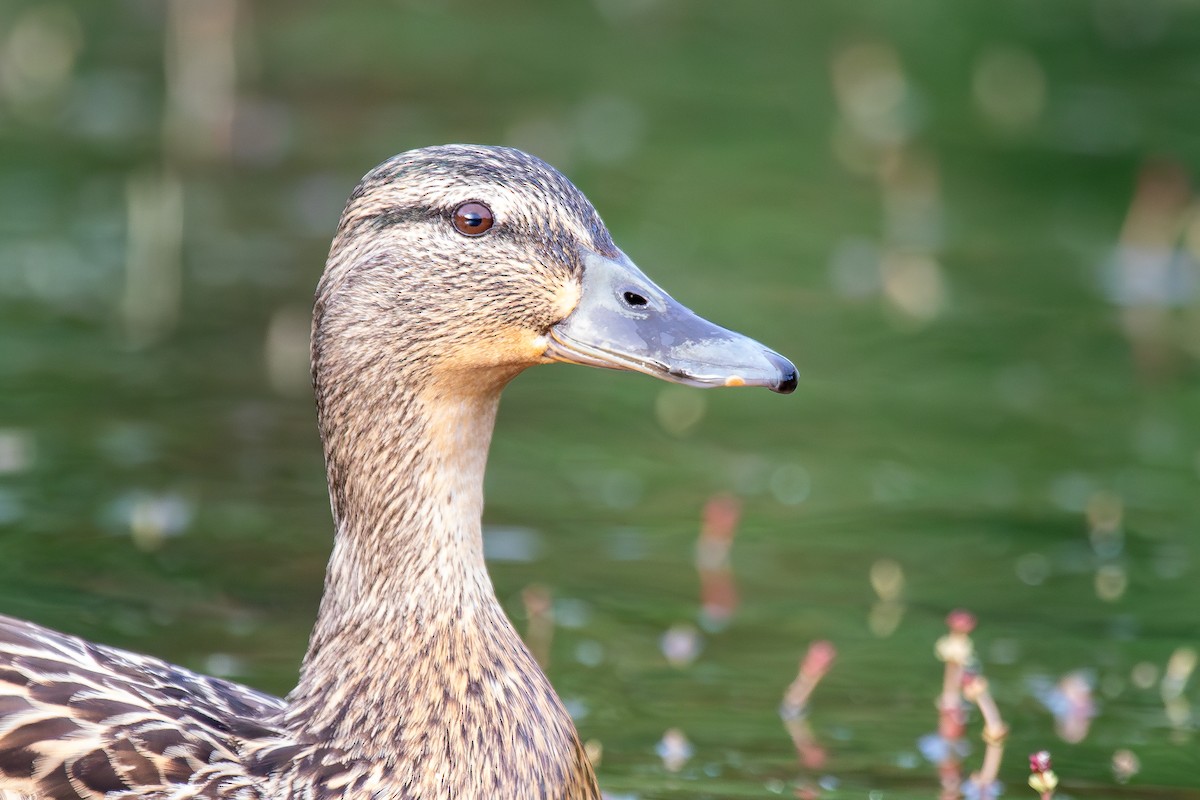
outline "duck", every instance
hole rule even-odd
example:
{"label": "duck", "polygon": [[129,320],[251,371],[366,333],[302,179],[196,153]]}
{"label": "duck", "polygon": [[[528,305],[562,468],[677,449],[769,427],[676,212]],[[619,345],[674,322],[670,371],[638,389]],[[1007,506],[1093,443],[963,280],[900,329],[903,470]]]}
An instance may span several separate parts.
{"label": "duck", "polygon": [[348,197],[315,296],[311,334],[311,367],[335,537],[319,609],[296,687],[285,698],[12,618],[0,617],[0,800],[258,800],[360,798],[395,800],[600,800],[597,781],[570,715],[500,606],[485,565],[482,542],[483,475],[501,390],[527,367],[554,362],[632,371],[691,386],[757,386],[788,394],[797,387],[797,371],[789,360],[744,335],[719,327],[684,307],[648,278],[617,246],[589,200],[557,169],[517,149],[478,145],[445,145],[412,150],[390,158],[367,173]]}

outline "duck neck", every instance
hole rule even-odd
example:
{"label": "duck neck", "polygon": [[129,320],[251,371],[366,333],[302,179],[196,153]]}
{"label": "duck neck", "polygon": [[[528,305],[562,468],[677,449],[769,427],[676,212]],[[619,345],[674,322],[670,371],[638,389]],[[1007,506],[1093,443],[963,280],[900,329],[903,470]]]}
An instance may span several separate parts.
{"label": "duck neck", "polygon": [[452,797],[510,796],[475,792],[472,788],[513,784],[511,796],[518,797],[532,785],[546,786],[546,797],[594,797],[595,782],[569,716],[500,607],[484,565],[481,530],[484,469],[503,380],[485,390],[454,391],[427,384],[421,391],[404,381],[361,381],[343,393],[323,392],[318,369],[317,393],[336,533],[319,614],[296,690],[291,694],[283,723],[299,739],[325,743],[349,754],[391,764],[401,780],[421,780],[441,774]]}
{"label": "duck neck", "polygon": [[394,613],[423,613],[439,610],[449,603],[472,605],[495,600],[483,557],[481,527],[484,470],[499,400],[499,392],[453,395],[430,391],[422,393],[386,392],[379,402],[349,403],[347,408],[323,409],[321,420],[336,536],[320,619],[344,617],[347,612]]}

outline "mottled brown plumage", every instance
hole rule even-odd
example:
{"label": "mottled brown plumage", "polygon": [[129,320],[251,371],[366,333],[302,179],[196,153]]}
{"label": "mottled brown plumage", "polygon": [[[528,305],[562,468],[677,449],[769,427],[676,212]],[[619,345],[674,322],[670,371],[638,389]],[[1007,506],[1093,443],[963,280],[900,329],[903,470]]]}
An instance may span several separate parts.
{"label": "mottled brown plumage", "polygon": [[[523,368],[554,359],[635,369],[690,383],[739,385],[746,381],[712,353],[726,347],[763,374],[755,383],[790,392],[796,377],[785,359],[701,320],[694,323],[618,251],[591,205],[562,175],[535,158],[510,149],[451,145],[402,153],[371,171],[354,190],[342,217],[316,297],[312,337],[312,367],[336,533],[319,615],[295,690],[282,700],[145,657],[97,645],[19,621],[0,617],[0,799],[128,798],[462,800],[590,800],[600,794],[570,717],[498,604],[484,564],[480,526],[483,473],[500,391]],[[622,282],[595,313],[638,341],[655,308],[698,331],[678,363],[652,348],[617,352],[598,322],[586,318],[556,337],[554,327],[581,308],[587,273]],[[496,223],[483,237],[464,237],[450,223],[455,208],[468,200],[485,203]],[[585,342],[578,330],[601,332]]]}

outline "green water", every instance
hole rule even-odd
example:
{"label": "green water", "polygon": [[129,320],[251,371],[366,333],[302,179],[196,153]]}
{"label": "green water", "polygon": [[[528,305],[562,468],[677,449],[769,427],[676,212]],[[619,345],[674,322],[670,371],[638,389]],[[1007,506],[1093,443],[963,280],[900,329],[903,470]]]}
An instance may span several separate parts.
{"label": "green water", "polygon": [[[939,778],[917,743],[936,728],[942,666],[932,652],[951,608],[974,611],[981,666],[1011,733],[1001,772],[1006,797],[1028,796],[1026,754],[1048,748],[1070,797],[1198,797],[1197,680],[1185,683],[1174,719],[1165,712],[1160,679],[1173,652],[1200,644],[1196,527],[1200,522],[1200,299],[1189,282],[1200,237],[1194,199],[1170,177],[1200,166],[1200,11],[1182,2],[760,3],[606,0],[590,3],[247,3],[210,41],[152,3],[9,3],[0,18],[0,611],[283,693],[290,689],[317,603],[331,532],[313,410],[293,353],[341,202],[361,173],[394,151],[452,140],[521,145],[561,166],[594,202],[627,254],[686,305],[783,352],[801,367],[801,387],[789,398],[758,391],[691,392],[643,378],[568,367],[539,367],[507,392],[490,461],[487,512],[497,593],[523,630],[522,588],[539,583],[554,592],[558,622],[548,671],[586,738],[602,742],[601,784],[616,797],[791,797],[796,783],[820,783],[827,797],[936,797]],[[670,667],[659,646],[666,629],[699,618],[694,544],[705,500],[719,491],[739,495],[744,511],[732,558],[741,603],[730,625],[709,633],[691,666]],[[190,52],[211,78],[232,53],[239,113],[229,145],[171,104],[184,81],[163,54]],[[809,642],[830,639],[839,658],[814,695],[808,720],[827,757],[817,770],[801,766],[775,709]],[[1149,158],[1173,163],[1143,206],[1167,231],[1167,277],[1135,268],[1117,244]],[[1040,696],[1076,669],[1092,683],[1096,714],[1083,741],[1062,742]],[[679,773],[667,773],[655,749],[667,728],[681,728],[695,752]],[[869,578],[891,564],[904,578],[885,609]],[[1123,786],[1109,767],[1119,749],[1135,752],[1142,768]],[[965,773],[981,764],[980,720],[970,718]],[[1105,288],[1114,269],[1148,290]],[[1135,337],[1121,314],[1144,320]],[[183,219],[177,251],[168,231]]]}

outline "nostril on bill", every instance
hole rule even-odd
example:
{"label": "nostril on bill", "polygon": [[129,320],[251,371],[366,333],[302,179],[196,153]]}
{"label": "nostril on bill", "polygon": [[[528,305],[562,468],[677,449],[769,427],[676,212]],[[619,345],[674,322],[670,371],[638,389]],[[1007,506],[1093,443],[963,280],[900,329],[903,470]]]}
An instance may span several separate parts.
{"label": "nostril on bill", "polygon": [[630,306],[634,307],[638,307],[647,305],[648,301],[646,297],[633,291],[625,291],[622,296],[623,300]]}

